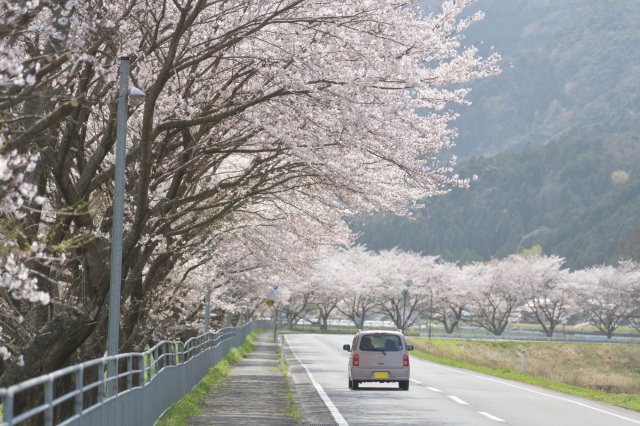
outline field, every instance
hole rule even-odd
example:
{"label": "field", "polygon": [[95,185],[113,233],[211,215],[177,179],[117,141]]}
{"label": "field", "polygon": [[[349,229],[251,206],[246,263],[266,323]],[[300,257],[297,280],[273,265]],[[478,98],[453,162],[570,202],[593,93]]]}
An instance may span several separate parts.
{"label": "field", "polygon": [[[632,344],[499,341],[439,339],[431,339],[411,337],[407,340],[414,345],[415,350],[413,354],[438,362],[464,368],[469,368],[506,378],[522,381],[615,404],[640,411],[640,345]],[[524,370],[522,361],[524,350]]]}

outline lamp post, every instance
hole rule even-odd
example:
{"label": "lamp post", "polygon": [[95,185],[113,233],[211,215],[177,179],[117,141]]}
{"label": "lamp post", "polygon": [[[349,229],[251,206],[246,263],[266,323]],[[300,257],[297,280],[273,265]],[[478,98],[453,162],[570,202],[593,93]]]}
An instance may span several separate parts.
{"label": "lamp post", "polygon": [[[123,237],[124,203],[124,191],[126,160],[126,140],[129,100],[133,106],[140,104],[144,98],[145,94],[142,90],[135,88],[129,89],[129,57],[121,57],[120,63],[116,131],[116,136],[113,215],[112,226],[112,238],[110,272],[110,289],[108,335],[108,356],[114,356],[118,354],[122,263]],[[115,360],[108,365],[108,374],[109,378],[117,376],[117,361]],[[113,379],[111,385],[111,395],[117,394],[117,380]]]}
{"label": "lamp post", "polygon": [[274,315],[274,342],[278,343],[277,342],[277,337],[278,315],[278,305],[279,307],[278,298],[278,293],[279,285],[273,285],[270,291],[267,301],[268,306],[273,307],[275,312]]}
{"label": "lamp post", "polygon": [[403,309],[402,326],[402,330],[404,331],[406,327],[407,318],[406,317],[406,308],[409,289],[413,284],[413,280],[412,279],[408,279],[404,282],[406,287],[403,291],[404,300],[403,301]]}
{"label": "lamp post", "polygon": [[[205,300],[204,313],[204,333],[208,333],[210,329],[210,309],[211,287],[211,282],[212,281],[208,280],[206,286]],[[212,257],[211,248],[211,241],[208,242],[207,249],[207,256],[210,261]]]}
{"label": "lamp post", "polygon": [[204,325],[204,333],[208,333],[210,329],[210,304],[211,286],[210,282],[207,282],[206,287],[205,299],[204,314],[205,318]]}
{"label": "lamp post", "polygon": [[429,286],[430,294],[430,299],[429,318],[428,338],[430,340],[431,340],[432,322],[433,299],[433,288]]}

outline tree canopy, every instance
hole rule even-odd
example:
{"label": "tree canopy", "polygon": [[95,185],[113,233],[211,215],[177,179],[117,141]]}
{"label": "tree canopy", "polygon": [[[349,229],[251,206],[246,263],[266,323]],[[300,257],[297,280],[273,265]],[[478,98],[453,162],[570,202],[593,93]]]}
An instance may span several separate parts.
{"label": "tree canopy", "polygon": [[424,14],[413,1],[205,0],[142,1],[34,0],[28,2],[0,1],[0,123],[3,187],[2,232],[6,243],[0,256],[3,276],[2,343],[7,350],[0,368],[0,384],[6,385],[104,354],[108,314],[110,229],[112,216],[119,58],[129,56],[131,83],[147,92],[143,106],[128,109],[120,349],[125,351],[143,348],[155,328],[173,318],[196,319],[204,283],[213,283],[218,308],[230,312],[261,299],[274,282],[293,280],[319,247],[353,240],[343,216],[365,210],[384,210],[405,213],[410,202],[469,184],[452,171],[451,164],[439,165],[433,158],[454,142],[450,105],[465,102],[467,82],[497,74],[498,55],[484,56],[460,34],[483,15],[460,16],[473,1],[443,1],[439,10]]}

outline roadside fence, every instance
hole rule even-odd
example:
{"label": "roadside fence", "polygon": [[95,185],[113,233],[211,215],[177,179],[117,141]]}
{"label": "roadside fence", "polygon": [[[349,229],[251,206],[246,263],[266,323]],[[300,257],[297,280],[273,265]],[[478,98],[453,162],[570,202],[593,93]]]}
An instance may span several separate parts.
{"label": "roadside fence", "polygon": [[[0,390],[2,405],[2,420],[0,426],[19,425],[45,425],[138,426],[153,425],[172,404],[182,398],[205,377],[211,367],[215,366],[232,348],[241,346],[249,334],[257,329],[270,329],[271,320],[256,320],[239,327],[225,328],[189,339],[185,342],[163,340],[144,353],[127,353],[96,359],[62,369]],[[110,378],[107,373],[110,363],[118,363],[118,374]]]}

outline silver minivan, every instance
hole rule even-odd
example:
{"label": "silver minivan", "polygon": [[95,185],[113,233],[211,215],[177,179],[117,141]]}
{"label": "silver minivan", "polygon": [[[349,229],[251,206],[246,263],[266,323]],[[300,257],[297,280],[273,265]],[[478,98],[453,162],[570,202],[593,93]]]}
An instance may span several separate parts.
{"label": "silver minivan", "polygon": [[403,333],[399,331],[371,330],[373,331],[360,331],[355,334],[351,345],[347,344],[343,345],[343,349],[350,352],[348,365],[349,389],[358,390],[361,382],[398,382],[400,390],[409,390],[410,367],[408,351],[414,350],[412,345],[407,345]]}

